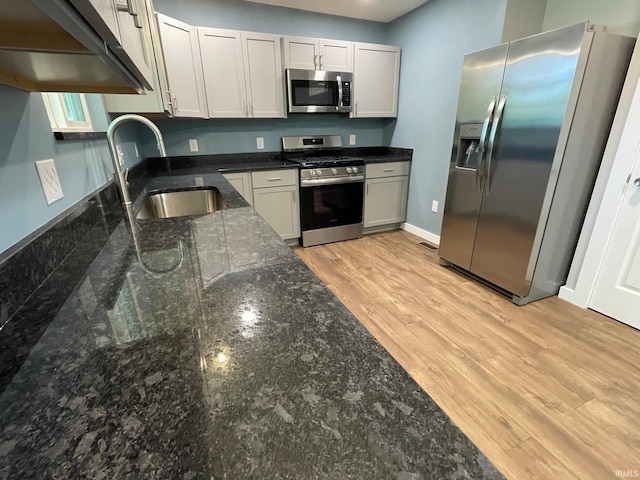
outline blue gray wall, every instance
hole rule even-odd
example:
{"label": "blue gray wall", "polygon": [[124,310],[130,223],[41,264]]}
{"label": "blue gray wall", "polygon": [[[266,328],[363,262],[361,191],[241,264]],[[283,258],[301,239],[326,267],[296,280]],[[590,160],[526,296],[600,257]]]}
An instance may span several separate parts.
{"label": "blue gray wall", "polygon": [[[55,141],[41,95],[0,85],[0,167],[0,254],[103,185],[112,178],[112,166],[106,140],[76,141]],[[54,158],[64,195],[62,199],[47,206],[34,161]],[[95,130],[105,131],[109,120],[100,95],[87,95],[87,101]],[[132,142],[128,140],[126,158],[130,164],[136,160],[131,157]]]}
{"label": "blue gray wall", "polygon": [[[402,57],[398,114],[397,122],[389,124],[385,130],[385,137],[393,147],[414,148],[409,197],[407,222],[436,235],[440,234],[457,106],[463,57],[465,53],[480,50],[500,43],[505,18],[506,0],[431,0],[424,5],[389,24],[386,42],[402,47]],[[432,200],[438,200],[440,204],[439,213],[431,213]]]}
{"label": "blue gray wall", "polygon": [[[256,137],[264,138],[264,151],[281,151],[281,137],[289,135],[342,135],[343,145],[348,146],[350,134],[356,134],[356,146],[380,146],[383,141],[383,129],[389,120],[379,119],[350,119],[345,116],[328,114],[328,115],[309,116],[299,115],[283,119],[212,119],[208,120],[194,119],[173,119],[156,121],[163,134],[168,154],[176,156],[183,155],[193,155],[189,150],[188,140],[194,138],[199,142],[199,154],[212,154],[257,152]],[[148,157],[157,156],[155,141],[151,134],[145,131],[140,133],[140,138],[144,143],[144,154]]]}
{"label": "blue gray wall", "polygon": [[[0,86],[0,102],[2,109],[0,116],[0,206],[0,253],[5,250],[105,183],[109,174],[109,158],[105,141],[72,141],[58,142],[54,139],[41,95],[28,93],[11,87]],[[54,158],[65,197],[48,207],[43,193],[34,161]],[[107,117],[101,105],[101,96],[96,96],[89,101],[95,126],[106,128]]]}

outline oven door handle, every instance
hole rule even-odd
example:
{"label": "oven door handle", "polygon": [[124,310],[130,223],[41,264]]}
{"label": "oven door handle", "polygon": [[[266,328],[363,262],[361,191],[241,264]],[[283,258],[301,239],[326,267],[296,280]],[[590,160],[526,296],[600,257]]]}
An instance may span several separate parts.
{"label": "oven door handle", "polygon": [[355,176],[336,178],[310,179],[301,179],[300,184],[301,187],[306,187],[326,185],[333,185],[338,184],[353,183],[364,182],[364,174]]}
{"label": "oven door handle", "polygon": [[338,87],[338,104],[336,108],[337,111],[340,111],[343,105],[343,89],[342,80],[340,75],[339,75],[335,78],[337,79]]}

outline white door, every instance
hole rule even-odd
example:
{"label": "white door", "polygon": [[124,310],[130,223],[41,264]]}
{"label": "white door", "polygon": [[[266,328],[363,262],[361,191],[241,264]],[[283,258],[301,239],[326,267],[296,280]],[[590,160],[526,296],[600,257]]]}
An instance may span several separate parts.
{"label": "white door", "polygon": [[173,112],[175,117],[194,117],[203,118],[207,117],[204,91],[202,67],[197,31],[194,27],[161,14],[157,14],[159,30],[164,58]]}
{"label": "white door", "polygon": [[318,59],[319,55],[318,48],[318,41],[314,38],[300,37],[284,36],[284,54],[285,68],[301,69],[308,70],[316,70],[318,66]]}
{"label": "white door", "polygon": [[[640,330],[640,142],[635,142],[636,152],[620,152],[616,155],[635,155],[634,167],[626,187],[623,203],[619,211],[615,225],[590,303],[589,307]],[[640,134],[636,128],[634,134],[640,141]]]}
{"label": "white door", "polygon": [[271,118],[285,118],[284,105],[283,72],[281,50],[281,37],[276,35],[242,32],[246,91],[250,117]]}
{"label": "white door", "polygon": [[398,97],[400,64],[400,49],[394,46],[355,43],[354,90],[355,103],[353,117],[396,117]]}
{"label": "white door", "polygon": [[248,109],[245,85],[245,74],[243,61],[241,32],[237,31],[206,28],[198,28],[204,78],[205,90],[209,116],[221,118],[240,117],[248,117]]}
{"label": "white door", "polygon": [[320,48],[319,69],[327,71],[348,72],[353,72],[354,42],[349,42],[324,39],[320,41]]}

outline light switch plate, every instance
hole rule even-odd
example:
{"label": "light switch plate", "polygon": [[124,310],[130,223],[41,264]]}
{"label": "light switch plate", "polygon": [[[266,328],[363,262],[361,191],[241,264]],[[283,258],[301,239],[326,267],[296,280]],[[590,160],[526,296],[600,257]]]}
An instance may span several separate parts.
{"label": "light switch plate", "polygon": [[350,134],[349,139],[349,145],[356,145],[356,135],[354,134]]}
{"label": "light switch plate", "polygon": [[432,203],[432,212],[437,214],[439,206],[439,202],[437,200],[433,200]]}
{"label": "light switch plate", "polygon": [[262,137],[257,137],[256,140],[257,149],[264,149],[264,138]]}
{"label": "light switch plate", "polygon": [[189,146],[190,152],[197,152],[199,151],[198,140],[196,139],[189,139]]}
{"label": "light switch plate", "polygon": [[46,199],[49,205],[63,197],[63,192],[57,172],[54,160],[52,158],[47,160],[35,161],[38,173]]}

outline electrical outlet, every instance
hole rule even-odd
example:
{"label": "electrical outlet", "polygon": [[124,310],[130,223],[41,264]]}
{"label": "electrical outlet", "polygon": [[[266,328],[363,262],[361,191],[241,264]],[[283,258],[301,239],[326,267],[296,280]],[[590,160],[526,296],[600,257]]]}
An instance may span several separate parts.
{"label": "electrical outlet", "polygon": [[35,161],[38,173],[46,199],[49,205],[55,201],[63,198],[63,192],[57,172],[54,160],[52,159]]}
{"label": "electrical outlet", "polygon": [[139,149],[138,151],[137,143],[134,142],[134,146],[135,154],[136,158],[140,158]]}
{"label": "electrical outlet", "polygon": [[356,145],[356,135],[354,134],[350,134],[349,139],[349,145]]}
{"label": "electrical outlet", "polygon": [[264,138],[262,137],[257,137],[256,140],[257,149],[264,149]]}
{"label": "electrical outlet", "polygon": [[116,145],[116,150],[117,152],[119,165],[122,166],[124,165],[124,153],[121,146],[120,144]]}
{"label": "electrical outlet", "polygon": [[195,186],[198,187],[203,187],[204,185],[203,177],[195,177]]}
{"label": "electrical outlet", "polygon": [[439,202],[437,200],[433,200],[432,203],[432,212],[437,214],[439,206]]}
{"label": "electrical outlet", "polygon": [[197,139],[189,139],[189,148],[190,152],[198,152],[199,150],[198,142]]}

